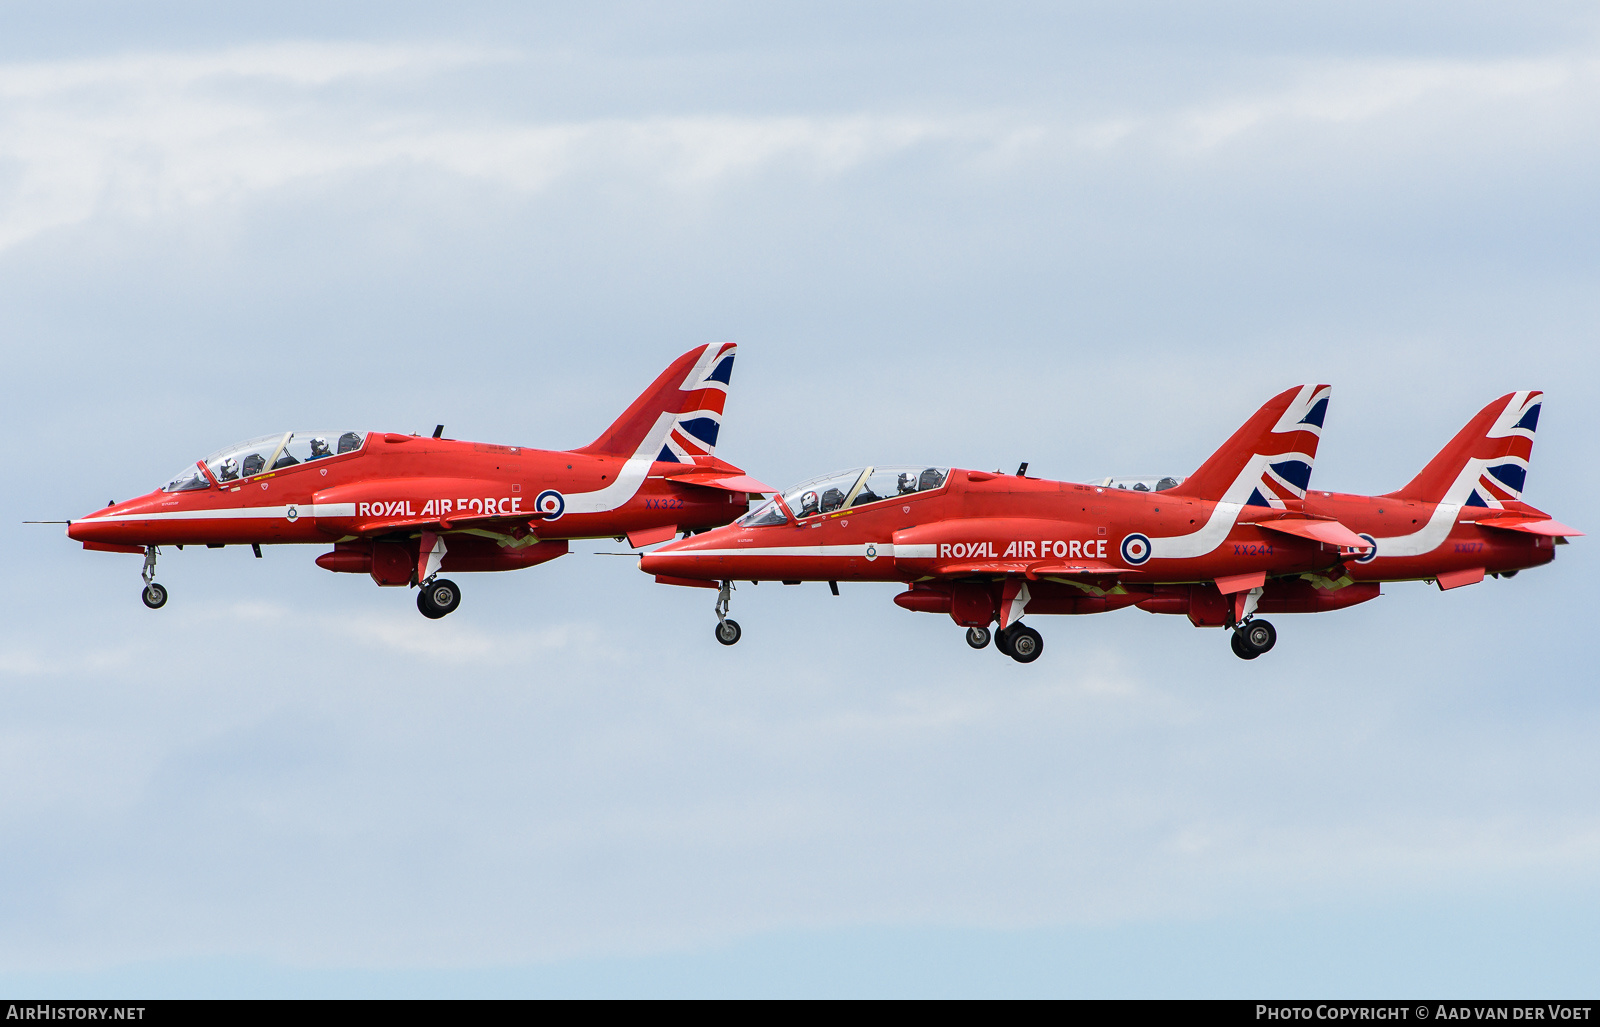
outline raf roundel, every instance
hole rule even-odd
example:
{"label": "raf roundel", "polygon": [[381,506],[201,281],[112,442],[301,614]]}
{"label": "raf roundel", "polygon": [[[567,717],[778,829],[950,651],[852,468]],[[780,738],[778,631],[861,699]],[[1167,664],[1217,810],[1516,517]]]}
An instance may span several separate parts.
{"label": "raf roundel", "polygon": [[538,494],[535,500],[535,509],[548,521],[552,521],[561,517],[565,509],[565,501],[563,496],[559,491],[548,489]]}
{"label": "raf roundel", "polygon": [[1120,552],[1123,560],[1131,566],[1139,566],[1146,562],[1151,556],[1151,544],[1148,537],[1140,533],[1131,533],[1122,540],[1120,547]]}
{"label": "raf roundel", "polygon": [[1378,556],[1378,551],[1375,538],[1371,534],[1361,533],[1360,536],[1369,546],[1365,554],[1354,556],[1355,563],[1366,564],[1371,562]]}

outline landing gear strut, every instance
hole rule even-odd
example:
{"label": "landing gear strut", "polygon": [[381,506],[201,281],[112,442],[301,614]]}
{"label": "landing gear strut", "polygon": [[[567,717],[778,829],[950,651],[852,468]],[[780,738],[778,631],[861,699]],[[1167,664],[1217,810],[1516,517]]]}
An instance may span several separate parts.
{"label": "landing gear strut", "polygon": [[452,580],[435,578],[424,583],[419,591],[417,604],[420,612],[430,619],[439,619],[454,611],[459,605],[461,596],[459,588]]}
{"label": "landing gear strut", "polygon": [[159,550],[157,546],[151,545],[146,547],[144,564],[141,573],[144,584],[141,594],[142,601],[147,608],[158,609],[165,605],[169,596],[165,587],[154,581],[155,569]]}
{"label": "landing gear strut", "polygon": [[721,584],[718,597],[714,608],[719,622],[714,630],[717,641],[727,646],[735,645],[743,635],[738,623],[727,616],[731,603],[731,593],[733,586],[731,580],[724,580]]}
{"label": "landing gear strut", "polygon": [[1249,619],[1242,623],[1231,632],[1230,644],[1236,656],[1246,660],[1252,660],[1274,648],[1276,637],[1275,627],[1265,620]]}

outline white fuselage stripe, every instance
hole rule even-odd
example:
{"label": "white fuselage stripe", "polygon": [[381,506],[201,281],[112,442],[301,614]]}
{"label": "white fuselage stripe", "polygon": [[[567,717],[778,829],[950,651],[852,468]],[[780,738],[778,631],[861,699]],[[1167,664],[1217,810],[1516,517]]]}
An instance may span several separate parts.
{"label": "white fuselage stripe", "polygon": [[[863,556],[868,546],[875,547],[877,557],[892,557],[896,555],[896,548],[892,543],[880,542],[841,545],[746,547],[719,549],[688,550],[660,554],[667,556],[732,556],[749,557],[764,556],[809,557]],[[934,546],[903,546],[901,550],[920,549],[934,550]],[[934,553],[928,552],[928,558],[932,557]],[[902,551],[901,556],[911,555]]]}
{"label": "white fuselage stripe", "polygon": [[355,503],[334,504],[289,504],[267,507],[225,508],[120,514],[90,517],[82,520],[102,520],[115,522],[136,521],[172,521],[262,519],[287,518],[288,509],[292,506],[297,508],[297,517],[328,518],[355,517]]}

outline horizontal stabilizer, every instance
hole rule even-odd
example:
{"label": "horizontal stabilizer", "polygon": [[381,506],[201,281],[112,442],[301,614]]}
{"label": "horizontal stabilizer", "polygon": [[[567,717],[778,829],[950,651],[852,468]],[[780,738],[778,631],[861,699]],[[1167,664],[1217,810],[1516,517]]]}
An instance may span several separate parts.
{"label": "horizontal stabilizer", "polygon": [[1252,522],[1259,528],[1295,536],[1309,540],[1363,551],[1372,547],[1369,542],[1337,521],[1305,518],[1280,518],[1272,520]]}
{"label": "horizontal stabilizer", "polygon": [[772,493],[777,490],[745,474],[731,474],[719,471],[694,471],[688,473],[673,475],[666,479],[676,483],[688,484],[735,492],[758,493]]}
{"label": "horizontal stabilizer", "polygon": [[1549,537],[1581,537],[1584,533],[1552,519],[1529,517],[1498,517],[1473,521],[1480,526],[1520,532]]}

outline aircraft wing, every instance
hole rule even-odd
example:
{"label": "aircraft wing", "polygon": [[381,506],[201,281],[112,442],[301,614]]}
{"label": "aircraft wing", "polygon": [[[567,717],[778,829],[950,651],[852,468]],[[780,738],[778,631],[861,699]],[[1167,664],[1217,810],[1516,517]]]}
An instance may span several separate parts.
{"label": "aircraft wing", "polygon": [[1370,543],[1338,521],[1295,517],[1250,522],[1259,528],[1341,547],[1362,550],[1371,548]]}
{"label": "aircraft wing", "polygon": [[1510,515],[1472,521],[1480,526],[1550,537],[1584,536],[1584,533],[1552,519],[1522,515]]}
{"label": "aircraft wing", "polygon": [[948,560],[936,563],[931,568],[933,574],[942,577],[954,578],[980,576],[1001,576],[1022,575],[1027,572],[1030,562],[1019,560],[994,560]]}
{"label": "aircraft wing", "polygon": [[501,515],[470,514],[462,516],[442,516],[398,518],[358,521],[351,526],[351,533],[362,536],[379,535],[397,531],[417,531],[424,530],[443,531],[458,530],[465,527],[485,525],[492,522],[524,522],[540,519],[541,515],[525,511],[514,514]]}
{"label": "aircraft wing", "polygon": [[1087,560],[1052,561],[991,559],[948,561],[937,563],[931,568],[935,575],[948,578],[1021,576],[1031,580],[1043,578],[1065,578],[1094,583],[1103,587],[1113,587],[1122,569],[1101,561]]}

